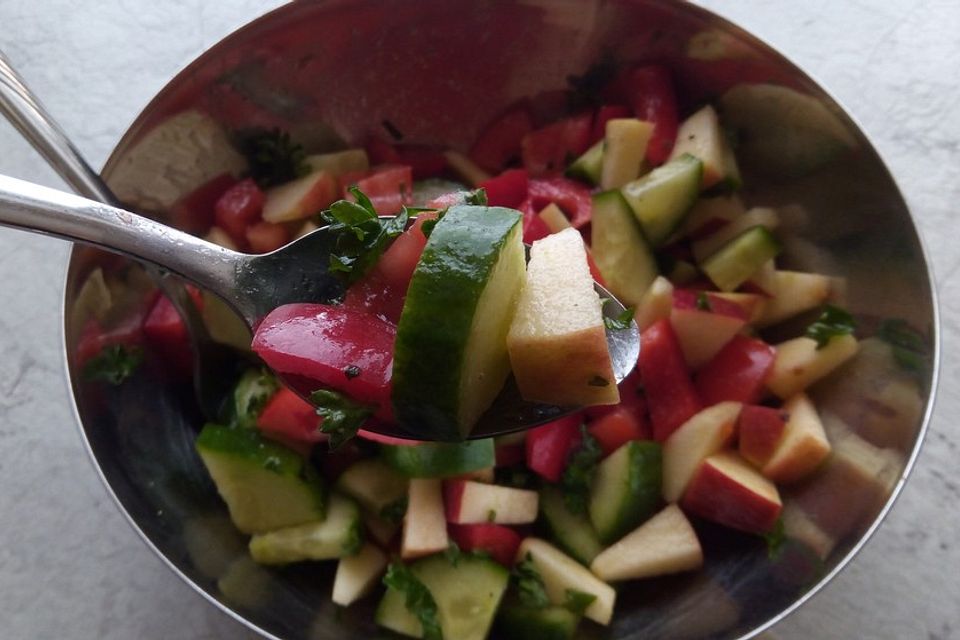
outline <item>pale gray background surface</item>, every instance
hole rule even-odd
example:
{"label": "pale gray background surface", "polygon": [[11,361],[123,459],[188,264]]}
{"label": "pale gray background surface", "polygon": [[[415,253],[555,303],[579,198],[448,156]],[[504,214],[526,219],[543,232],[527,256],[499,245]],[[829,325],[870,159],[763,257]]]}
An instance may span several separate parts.
{"label": "pale gray background surface", "polygon": [[[701,0],[780,49],[826,85],[864,126],[896,175],[927,242],[938,279],[944,334],[942,384],[931,432],[912,479],[884,525],[851,567],[807,606],[774,630],[782,640],[859,638],[943,640],[960,636],[960,543],[956,416],[960,411],[960,396],[956,389],[960,295],[957,206],[960,201],[960,36],[960,4],[955,0],[803,0]],[[0,230],[0,637],[14,639],[241,638],[252,637],[186,587],[144,546],[109,499],[83,449],[67,399],[60,349],[59,313],[66,244],[16,232]],[[100,166],[124,129],[152,95],[187,62],[236,27],[280,3],[248,0],[107,0],[95,3],[72,0],[0,0],[0,46],[94,165]],[[58,187],[63,185],[6,123],[0,123],[0,172]]]}

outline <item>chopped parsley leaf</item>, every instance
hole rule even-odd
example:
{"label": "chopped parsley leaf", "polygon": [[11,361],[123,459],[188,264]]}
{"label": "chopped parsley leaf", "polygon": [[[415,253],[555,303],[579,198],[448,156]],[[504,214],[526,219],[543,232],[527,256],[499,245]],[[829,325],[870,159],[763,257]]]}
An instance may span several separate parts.
{"label": "chopped parsley leaf", "polygon": [[399,562],[393,562],[389,566],[383,580],[385,586],[405,594],[405,608],[418,619],[422,627],[424,640],[442,640],[443,636],[439,621],[437,604],[429,590],[413,573],[407,566]]}
{"label": "chopped parsley leaf", "polygon": [[878,328],[877,335],[880,339],[890,345],[894,359],[901,368],[911,373],[919,373],[925,369],[928,356],[928,348],[920,332],[912,328],[904,319],[884,319]]}
{"label": "chopped parsley leaf", "polygon": [[404,496],[384,506],[380,511],[379,516],[390,523],[399,524],[405,516],[408,504],[408,498]]}
{"label": "chopped parsley leaf", "polygon": [[696,307],[698,310],[710,312],[712,311],[712,306],[709,298],[706,292],[699,292],[696,298]]}
{"label": "chopped parsley leaf", "polygon": [[855,321],[850,313],[838,307],[831,305],[826,305],[823,311],[817,320],[806,329],[806,336],[813,339],[817,342],[817,349],[823,349],[832,338],[854,333],[856,326]]}
{"label": "chopped parsley leaf", "polygon": [[256,421],[266,404],[279,388],[279,383],[273,373],[264,368],[253,368],[244,372],[234,388],[233,397],[233,413],[231,425],[252,428],[256,425]]}
{"label": "chopped parsley leaf", "polygon": [[[624,309],[616,318],[612,318],[605,316],[603,318],[604,324],[607,329],[619,331],[628,329],[633,321],[635,309],[630,307]],[[601,305],[605,305],[610,299],[605,298],[601,300]]]}
{"label": "chopped parsley leaf", "polygon": [[451,540],[448,545],[447,549],[443,553],[452,566],[456,567],[460,559],[462,552],[457,543]]}
{"label": "chopped parsley leaf", "polygon": [[597,441],[588,431],[585,425],[581,425],[581,443],[578,449],[571,456],[560,480],[566,506],[573,514],[584,515],[587,511],[587,502],[589,497],[591,484],[602,455],[602,451]]}
{"label": "chopped parsley leaf", "polygon": [[139,347],[127,347],[123,345],[112,345],[103,348],[98,355],[86,362],[83,368],[83,379],[90,381],[103,381],[115,386],[119,385],[130,377],[140,365],[144,358],[144,351]]}
{"label": "chopped parsley leaf", "polygon": [[319,390],[311,393],[311,402],[315,405],[317,414],[323,418],[320,429],[330,436],[329,444],[331,449],[335,450],[347,441],[355,436],[357,431],[374,412],[376,408],[359,403],[338,392],[330,390]]}
{"label": "chopped parsley leaf", "polygon": [[519,600],[525,606],[533,608],[543,608],[549,605],[549,601],[543,580],[533,562],[532,557],[529,552],[525,558],[514,567],[512,576],[517,589]]}
{"label": "chopped parsley leaf", "polygon": [[787,540],[785,533],[784,523],[782,517],[779,517],[771,530],[762,536],[767,544],[767,548],[768,558],[772,560],[777,559],[784,550],[784,546]]}
{"label": "chopped parsley leaf", "polygon": [[568,588],[565,591],[565,598],[564,607],[573,613],[579,615],[583,615],[584,611],[596,600],[596,595]]}
{"label": "chopped parsley leaf", "polygon": [[272,130],[255,129],[238,134],[240,151],[247,159],[250,175],[261,188],[267,188],[288,182],[309,173],[309,167],[305,162],[306,155],[302,146],[293,142],[288,133],[276,128]]}

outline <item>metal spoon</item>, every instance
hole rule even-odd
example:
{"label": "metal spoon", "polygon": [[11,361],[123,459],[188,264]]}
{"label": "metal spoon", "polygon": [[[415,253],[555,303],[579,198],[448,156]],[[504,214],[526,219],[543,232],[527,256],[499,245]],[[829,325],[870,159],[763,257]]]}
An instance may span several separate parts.
{"label": "metal spoon", "polygon": [[[186,233],[122,209],[16,179],[0,175],[0,225],[51,235],[92,245],[164,268],[185,278],[221,297],[253,328],[271,310],[286,303],[330,301],[342,291],[340,281],[326,270],[335,237],[323,227],[269,254],[251,255],[232,251]],[[526,428],[567,413],[571,409],[528,403],[508,387],[472,432],[470,437],[484,437]],[[606,332],[618,384],[632,370],[639,352],[639,333],[635,324],[626,329]],[[603,307],[609,317],[617,317],[625,308],[597,284],[598,293],[612,300]],[[383,427],[391,436],[410,437],[396,426]]]}

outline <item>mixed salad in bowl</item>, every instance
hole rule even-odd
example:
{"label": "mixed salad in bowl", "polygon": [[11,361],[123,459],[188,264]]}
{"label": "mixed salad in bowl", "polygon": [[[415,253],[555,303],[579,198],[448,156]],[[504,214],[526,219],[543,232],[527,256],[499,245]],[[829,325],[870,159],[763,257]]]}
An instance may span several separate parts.
{"label": "mixed salad in bowl", "polygon": [[[251,338],[217,300],[192,292],[216,338],[254,352],[271,368],[251,366],[238,381],[218,420],[199,428],[195,446],[254,562],[274,566],[313,561],[336,563],[331,599],[345,608],[364,598],[377,599],[376,624],[402,635],[432,639],[568,638],[616,619],[619,584],[700,570],[708,562],[701,540],[704,522],[766,540],[770,555],[801,550],[797,562],[816,565],[858,524],[859,513],[887,494],[903,464],[901,453],[871,443],[819,408],[810,390],[816,383],[841,386],[864,358],[890,372],[878,402],[903,415],[922,405],[921,391],[909,372],[924,356],[923,342],[904,322],[886,318],[864,339],[844,307],[844,282],[832,275],[784,269],[778,261],[793,212],[742,201],[735,142],[716,104],[681,110],[668,68],[650,63],[607,72],[586,106],[575,86],[551,113],[518,102],[488,124],[467,153],[406,143],[388,121],[385,135],[352,149],[309,155],[283,131],[240,132],[237,149],[249,160],[247,175],[218,175],[177,201],[170,214],[217,244],[265,253],[322,226],[339,235],[329,268],[343,277],[343,296],[333,301],[283,306],[265,317]],[[192,361],[188,337],[170,301],[156,293],[117,305],[118,274],[97,268],[81,289],[77,313],[86,315],[75,358],[92,384],[121,384],[144,360],[184,379]],[[464,440],[510,375],[525,399],[583,409],[528,431],[489,439]],[[635,321],[643,333],[637,366],[618,388],[610,368],[604,331],[624,329]],[[630,308],[622,318],[604,321],[594,279]],[[856,496],[843,510],[822,500],[824,482]],[[412,440],[378,435],[376,421],[400,421]],[[105,299],[122,312],[98,313]],[[312,392],[309,402],[283,381]]]}

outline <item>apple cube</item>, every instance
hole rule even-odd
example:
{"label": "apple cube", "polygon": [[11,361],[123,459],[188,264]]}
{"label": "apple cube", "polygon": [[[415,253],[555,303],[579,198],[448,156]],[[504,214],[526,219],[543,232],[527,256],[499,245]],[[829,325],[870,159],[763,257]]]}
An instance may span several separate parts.
{"label": "apple cube", "polygon": [[531,249],[526,278],[507,338],[507,345],[515,379],[524,399],[562,406],[616,404],[620,399],[607,344],[601,306],[588,265],[586,252],[581,235],[571,228],[535,241]]}
{"label": "apple cube", "polygon": [[763,207],[757,207],[749,210],[739,217],[726,224],[710,235],[692,243],[691,249],[697,263],[701,264],[715,252],[742,233],[755,226],[762,226],[772,230],[779,226],[779,217],[775,209]]}
{"label": "apple cube", "polygon": [[444,491],[444,500],[447,520],[452,523],[461,524],[484,523],[511,524],[524,524],[536,521],[538,510],[538,493],[534,491],[501,486],[466,480],[453,480],[445,482]]}
{"label": "apple cube", "polygon": [[674,146],[670,156],[671,160],[685,154],[690,154],[703,162],[702,189],[707,189],[715,185],[731,173],[727,168],[728,159],[726,138],[720,126],[717,114],[713,107],[707,105],[692,115],[680,125]]}
{"label": "apple cube", "polygon": [[262,217],[264,221],[274,223],[288,222],[309,217],[323,210],[335,201],[338,195],[338,187],[336,179],[329,173],[321,170],[312,172],[304,176],[266,191]]}
{"label": "apple cube", "polygon": [[756,322],[763,316],[765,308],[768,302],[768,298],[763,295],[755,293],[733,292],[711,292],[711,295],[736,305],[740,308],[747,319],[747,324],[752,324]]}
{"label": "apple cube", "polygon": [[814,471],[830,454],[831,446],[819,416],[813,404],[805,394],[799,393],[784,404],[783,410],[788,416],[783,433],[773,453],[762,467],[763,475],[777,483],[791,483],[802,479]]}
{"label": "apple cube", "polygon": [[798,314],[815,308],[827,301],[831,294],[832,288],[831,278],[821,274],[778,270],[773,272],[768,284],[770,298],[765,305],[757,322],[757,326],[764,327],[774,325]]}
{"label": "apple cube", "polygon": [[703,552],[695,531],[681,510],[675,505],[669,505],[632,532],[600,553],[591,564],[590,569],[599,578],[607,582],[652,577],[697,569],[703,565]]}
{"label": "apple cube", "polygon": [[689,419],[670,435],[663,445],[663,495],[666,502],[675,503],[681,499],[697,469],[705,459],[722,449],[732,438],[735,424],[742,405],[737,402],[723,402],[702,410]]}
{"label": "apple cube", "polygon": [[684,218],[680,231],[681,236],[696,240],[710,235],[728,223],[744,214],[746,210],[741,199],[735,195],[707,198],[702,198],[698,200]]}
{"label": "apple cube", "polygon": [[346,607],[369,593],[378,582],[387,565],[387,557],[381,550],[374,545],[368,543],[363,545],[356,555],[343,557],[339,560],[333,586],[332,600],[335,604]]}
{"label": "apple cube", "polygon": [[555,203],[551,203],[538,212],[538,216],[544,223],[552,233],[557,233],[571,227],[571,223],[564,212]]}
{"label": "apple cube", "polygon": [[517,562],[521,562],[528,557],[543,580],[546,593],[552,604],[563,605],[566,601],[568,590],[574,590],[594,595],[596,599],[584,610],[584,616],[602,625],[608,625],[612,617],[616,594],[612,587],[599,579],[585,567],[549,543],[541,539],[529,537],[522,542],[517,553]]}
{"label": "apple cube", "polygon": [[858,342],[853,335],[848,334],[831,338],[827,344],[819,349],[816,341],[807,337],[798,337],[776,345],[776,358],[766,384],[771,391],[781,398],[786,399],[802,391],[815,382],[825,377],[858,352]]}
{"label": "apple cube", "polygon": [[745,405],[741,411],[737,426],[739,452],[742,457],[759,468],[763,468],[775,453],[785,431],[788,415],[784,410],[755,405]]}
{"label": "apple cube", "polygon": [[657,276],[644,295],[636,309],[634,318],[641,332],[659,320],[669,318],[673,307],[673,300],[674,286],[668,279],[662,276]]}
{"label": "apple cube", "polygon": [[681,505],[686,511],[725,526],[750,533],[764,534],[772,529],[780,515],[782,504],[777,487],[734,452],[725,451],[707,458],[700,466],[691,480],[682,498]]}
{"label": "apple cube", "polygon": [[438,479],[416,478],[409,481],[407,510],[404,519],[401,546],[401,557],[406,560],[416,558],[445,550],[449,546],[442,491],[442,481]]}
{"label": "apple cube", "polygon": [[679,341],[687,364],[693,369],[699,368],[720,351],[726,343],[745,326],[747,318],[740,306],[706,292],[698,292],[687,290],[675,290],[673,296],[673,306],[670,316],[670,322]]}

